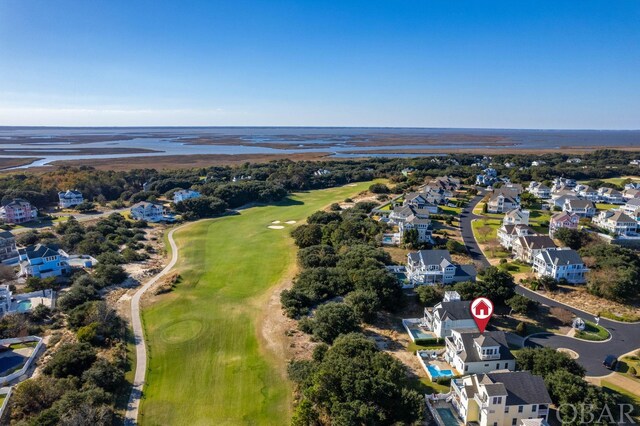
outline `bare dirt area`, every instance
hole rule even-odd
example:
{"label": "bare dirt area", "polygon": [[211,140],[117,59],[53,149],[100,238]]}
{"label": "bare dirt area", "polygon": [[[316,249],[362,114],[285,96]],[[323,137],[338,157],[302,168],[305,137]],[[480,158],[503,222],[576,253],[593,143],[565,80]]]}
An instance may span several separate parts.
{"label": "bare dirt area", "polygon": [[541,294],[549,298],[574,307],[581,310],[595,314],[606,311],[622,316],[633,316],[640,317],[640,307],[636,306],[627,305],[607,300],[590,294],[585,287],[579,286],[560,286],[559,290],[554,292],[538,291]]}

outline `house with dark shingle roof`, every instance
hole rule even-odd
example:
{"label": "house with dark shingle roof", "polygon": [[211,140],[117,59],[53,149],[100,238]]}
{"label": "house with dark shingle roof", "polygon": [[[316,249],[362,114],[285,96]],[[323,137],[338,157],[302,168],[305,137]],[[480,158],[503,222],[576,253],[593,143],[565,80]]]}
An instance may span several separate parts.
{"label": "house with dark shingle roof", "polygon": [[407,277],[413,285],[421,285],[448,284],[465,281],[475,281],[476,275],[476,271],[474,265],[460,265],[453,262],[448,250],[421,250],[420,251],[408,253],[406,269],[407,273]]}
{"label": "house with dark shingle roof", "polygon": [[11,232],[7,231],[0,231],[0,262],[8,259],[15,258],[18,254],[16,246],[15,236]]}
{"label": "house with dark shingle roof", "polygon": [[547,276],[559,280],[565,280],[573,284],[584,284],[586,281],[586,274],[589,270],[585,265],[579,254],[574,250],[567,248],[550,248],[541,251],[535,256],[533,264],[533,272],[539,277]]}
{"label": "house with dark shingle roof", "polygon": [[39,244],[22,248],[18,250],[20,265],[20,275],[25,276],[31,276],[40,278],[44,278],[62,275],[70,271],[70,267],[68,263],[68,255],[63,250]]}
{"label": "house with dark shingle roof", "polygon": [[533,263],[533,260],[540,251],[549,248],[555,248],[556,246],[550,237],[543,235],[526,235],[518,238],[514,240],[512,250],[516,259],[529,263]]}
{"label": "house with dark shingle roof", "polygon": [[461,374],[468,374],[487,373],[492,371],[501,370],[515,371],[516,363],[514,356],[510,352],[505,332],[501,331],[485,331],[484,333],[453,330],[450,336],[445,338],[446,350],[444,357],[447,362]]}
{"label": "house with dark shingle roof", "polygon": [[464,330],[472,332],[478,332],[478,329],[470,309],[471,301],[460,301],[460,295],[456,292],[445,292],[445,297],[443,301],[432,307],[425,308],[423,322],[427,327],[431,331],[439,338],[443,338],[451,335],[452,330]]}
{"label": "house with dark shingle roof", "polygon": [[562,207],[563,211],[576,214],[581,217],[593,217],[596,213],[596,209],[592,201],[584,199],[567,199]]}
{"label": "house with dark shingle roof", "polygon": [[69,190],[65,191],[58,192],[59,202],[59,208],[68,208],[76,206],[82,204],[84,201],[83,196],[81,192],[76,190]]}
{"label": "house with dark shingle roof", "polygon": [[542,378],[525,371],[517,372],[497,372],[482,374],[475,374],[452,380],[451,385],[451,403],[455,413],[461,418],[464,424],[476,423],[481,426],[501,425],[506,426],[519,424],[522,420],[539,418],[547,420],[552,401]]}

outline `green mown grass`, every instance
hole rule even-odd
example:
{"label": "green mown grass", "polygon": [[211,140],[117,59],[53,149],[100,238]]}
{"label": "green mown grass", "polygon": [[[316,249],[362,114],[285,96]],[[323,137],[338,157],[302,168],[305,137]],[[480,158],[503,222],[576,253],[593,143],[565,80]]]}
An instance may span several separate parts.
{"label": "green mown grass", "polygon": [[581,331],[576,331],[575,337],[580,339],[592,341],[603,341],[608,339],[610,335],[608,331],[603,327],[589,321],[585,321],[585,330]]}
{"label": "green mown grass", "polygon": [[[259,337],[259,323],[272,288],[293,271],[295,266],[296,248],[289,234],[295,225],[286,225],[284,221],[295,220],[299,225],[314,211],[368,189],[371,182],[298,194],[276,205],[245,209],[238,215],[195,222],[175,232],[174,237],[181,253],[176,268],[183,280],[172,292],[156,298],[156,302],[143,310],[143,320],[148,343],[149,361],[147,378],[139,421],[144,425],[186,425],[287,424],[291,413],[292,389],[284,374],[282,360],[276,360],[265,349]],[[275,219],[281,221],[282,230],[267,229]]]}

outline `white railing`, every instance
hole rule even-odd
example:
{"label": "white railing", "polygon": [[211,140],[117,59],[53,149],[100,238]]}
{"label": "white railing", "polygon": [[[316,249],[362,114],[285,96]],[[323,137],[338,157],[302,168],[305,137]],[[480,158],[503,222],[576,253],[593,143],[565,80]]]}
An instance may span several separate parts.
{"label": "white railing", "polygon": [[[5,397],[1,406],[0,407],[0,419],[2,419],[5,410],[8,405],[13,389],[13,387],[9,387],[5,394],[4,392]],[[4,390],[0,390],[0,394],[0,395],[4,395],[1,392]]]}
{"label": "white railing", "polygon": [[5,376],[0,377],[0,385],[5,385],[13,380],[20,377],[26,373],[37,357],[38,352],[39,352],[43,345],[43,339],[37,336],[28,336],[26,337],[12,338],[0,340],[0,345],[9,345],[19,343],[24,343],[37,341],[38,342],[35,347],[29,358],[25,363],[23,367],[16,371],[12,373]]}

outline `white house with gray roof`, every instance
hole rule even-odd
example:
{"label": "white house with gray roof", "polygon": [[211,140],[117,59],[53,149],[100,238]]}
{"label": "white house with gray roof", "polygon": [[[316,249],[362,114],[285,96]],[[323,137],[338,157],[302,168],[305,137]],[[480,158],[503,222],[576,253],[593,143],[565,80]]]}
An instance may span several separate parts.
{"label": "white house with gray roof", "polygon": [[476,271],[474,265],[458,265],[452,261],[449,251],[445,250],[420,250],[420,251],[408,253],[406,269],[407,277],[413,285],[422,285],[449,284],[466,281],[475,281],[476,275]]}
{"label": "white house with gray roof", "polygon": [[464,301],[460,300],[460,295],[456,292],[447,292],[443,301],[432,307],[428,307],[424,309],[424,313],[423,324],[439,338],[450,336],[453,330],[462,330],[470,332],[478,332],[478,329],[470,310],[471,301]]}
{"label": "white house with gray roof", "polygon": [[516,362],[514,357],[509,350],[505,332],[501,331],[485,331],[484,333],[464,331],[453,329],[450,336],[445,338],[446,350],[444,357],[446,361],[462,375],[468,374],[487,373],[492,371],[501,370],[515,371]]}
{"label": "white house with gray roof", "polygon": [[497,372],[482,374],[475,374],[451,380],[451,403],[455,412],[460,418],[463,424],[476,424],[480,426],[507,426],[520,424],[523,420],[540,418],[546,421],[549,413],[549,407],[552,402],[542,377],[533,375],[525,370],[516,372]]}
{"label": "white house with gray roof", "polygon": [[59,201],[59,208],[70,208],[78,205],[83,203],[84,199],[82,193],[76,190],[68,190],[58,193]]}
{"label": "white house with gray roof", "polygon": [[566,212],[576,214],[581,217],[593,217],[596,213],[596,209],[592,201],[585,199],[573,199],[569,198],[571,199],[567,199],[561,209]]}
{"label": "white house with gray roof", "polygon": [[532,269],[535,274],[539,277],[547,276],[559,280],[565,280],[572,284],[582,284],[586,282],[586,274],[589,270],[585,265],[579,254],[574,250],[567,248],[550,248],[541,251],[535,256]]}
{"label": "white house with gray roof", "polygon": [[638,225],[636,220],[620,210],[606,210],[608,211],[603,211],[593,218],[593,223],[604,230],[617,236],[631,234],[636,232]]}

